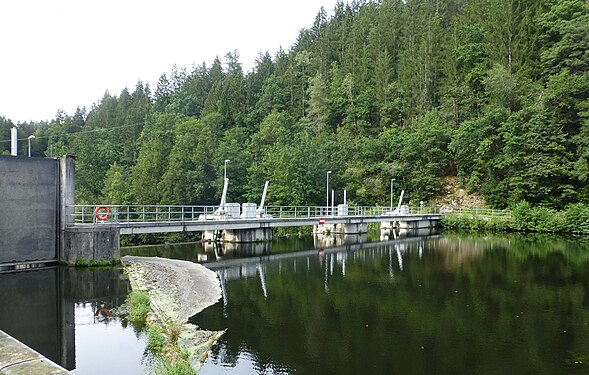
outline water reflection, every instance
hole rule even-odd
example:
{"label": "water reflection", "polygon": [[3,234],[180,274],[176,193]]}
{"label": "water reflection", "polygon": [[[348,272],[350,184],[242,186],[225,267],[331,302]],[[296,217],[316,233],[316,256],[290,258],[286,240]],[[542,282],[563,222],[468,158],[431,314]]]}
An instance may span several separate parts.
{"label": "water reflection", "polygon": [[[228,292],[228,282],[233,280],[246,279],[259,281],[259,289],[266,300],[273,286],[266,281],[266,272],[269,267],[280,275],[304,272],[308,274],[314,272],[318,266],[324,273],[324,291],[329,292],[329,279],[336,273],[340,273],[345,278],[348,257],[352,256],[353,260],[370,258],[375,259],[386,255],[389,260],[388,266],[390,278],[394,277],[395,272],[403,271],[403,259],[402,252],[408,251],[411,246],[418,244],[417,249],[420,259],[423,251],[422,243],[436,237],[436,236],[414,238],[406,238],[366,245],[366,235],[331,235],[315,234],[314,239],[315,249],[290,253],[260,255],[255,258],[233,258],[206,263],[207,267],[216,271],[221,284],[223,305],[223,315],[226,316],[230,298]],[[369,251],[366,255],[364,250]]]}
{"label": "water reflection", "polygon": [[[126,328],[123,322],[110,316],[110,310],[119,306],[124,302],[130,289],[129,281],[120,269],[80,269],[56,266],[33,270],[0,273],[0,299],[3,305],[0,311],[0,329],[31,347],[68,370],[76,369],[77,374],[100,374],[124,354],[117,352],[125,335],[122,331]],[[136,359],[125,362],[136,365],[134,372],[141,371],[141,353],[145,347],[142,342],[138,342],[137,333],[130,329],[127,334],[134,338],[134,343],[127,348],[127,354],[140,351]],[[111,351],[109,362],[96,367]]]}
{"label": "water reflection", "polygon": [[235,258],[260,256],[270,254],[272,245],[271,242],[241,243],[222,242],[206,242],[203,244],[205,253],[199,256],[198,260],[202,262]]}
{"label": "water reflection", "polygon": [[314,243],[314,248],[321,248],[337,246],[341,246],[349,244],[355,244],[364,243],[368,241],[368,237],[366,233],[358,234],[329,234],[317,233],[313,235]]}
{"label": "water reflection", "polygon": [[396,227],[390,228],[391,227],[380,228],[380,241],[394,240],[397,239],[409,237],[421,237],[425,236],[438,234],[438,229],[434,227],[423,228],[413,229],[400,228]]}
{"label": "water reflection", "polygon": [[394,240],[404,238],[416,237],[437,234],[435,227],[416,230],[387,230],[358,234],[333,234],[327,235],[323,234],[305,235],[299,237],[277,238],[269,242],[245,243],[221,242],[201,242],[177,244],[170,244],[121,248],[121,255],[148,256],[153,256],[204,263],[249,257],[253,258],[266,256],[272,254],[294,253],[315,248],[329,248],[362,243]]}
{"label": "water reflection", "polygon": [[380,243],[359,243],[288,254],[276,254],[250,259],[234,259],[207,265],[217,271],[224,283],[224,303],[213,306],[191,319],[200,326],[211,329],[229,328],[202,369],[201,374],[233,373],[372,374],[422,374],[533,373],[537,374],[588,373],[589,354],[589,243],[576,239],[512,236],[498,237],[473,237],[445,235],[426,238],[400,238]]}

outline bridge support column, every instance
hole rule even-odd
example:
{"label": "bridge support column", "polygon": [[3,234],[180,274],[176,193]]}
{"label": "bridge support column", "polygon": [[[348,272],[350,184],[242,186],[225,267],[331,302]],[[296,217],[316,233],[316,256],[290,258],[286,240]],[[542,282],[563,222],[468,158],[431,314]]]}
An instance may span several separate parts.
{"label": "bridge support column", "polygon": [[399,221],[399,228],[403,230],[407,229],[408,230],[415,230],[419,229],[432,228],[436,226],[436,220],[422,219],[421,220],[407,221]]}
{"label": "bridge support column", "polygon": [[398,225],[398,221],[394,220],[390,220],[385,221],[382,221],[380,225],[380,229],[383,230],[391,230],[396,229]]}
{"label": "bridge support column", "polygon": [[350,234],[367,233],[367,223],[342,223],[340,224],[323,224],[315,225],[313,231],[314,234]]}
{"label": "bridge support column", "polygon": [[65,229],[64,234],[64,243],[63,243],[64,257],[60,260],[69,264],[74,264],[78,261],[105,260],[120,260],[120,233],[118,228],[107,224],[90,227],[70,227]]}
{"label": "bridge support column", "polygon": [[252,229],[235,229],[233,230],[227,229],[220,231],[205,231],[203,234],[203,240],[210,242],[222,241],[223,242],[240,242],[244,243],[259,242],[271,241],[273,237],[273,233],[271,228],[256,228]]}

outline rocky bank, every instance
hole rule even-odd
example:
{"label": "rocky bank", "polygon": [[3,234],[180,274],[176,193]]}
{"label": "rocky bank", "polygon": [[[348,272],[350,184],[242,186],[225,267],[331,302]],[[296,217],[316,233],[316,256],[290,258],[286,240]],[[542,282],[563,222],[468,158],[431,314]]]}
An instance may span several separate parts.
{"label": "rocky bank", "polygon": [[145,257],[125,256],[121,260],[129,277],[132,289],[147,292],[151,299],[151,313],[148,318],[151,324],[158,324],[164,328],[173,326],[181,327],[178,343],[183,348],[190,352],[190,360],[194,367],[198,367],[206,357],[208,350],[225,331],[207,331],[187,322],[189,318],[207,307],[216,303],[221,297],[221,289],[216,273],[199,264],[185,261],[153,257]]}

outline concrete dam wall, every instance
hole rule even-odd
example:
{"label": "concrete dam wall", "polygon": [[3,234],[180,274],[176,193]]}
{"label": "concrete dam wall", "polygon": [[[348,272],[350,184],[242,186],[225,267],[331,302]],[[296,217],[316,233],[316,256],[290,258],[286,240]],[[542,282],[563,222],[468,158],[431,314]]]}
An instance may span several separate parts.
{"label": "concrete dam wall", "polygon": [[59,215],[60,175],[59,160],[46,158],[31,158],[0,155],[0,264],[25,262],[30,261],[49,261],[58,259],[59,241]]}

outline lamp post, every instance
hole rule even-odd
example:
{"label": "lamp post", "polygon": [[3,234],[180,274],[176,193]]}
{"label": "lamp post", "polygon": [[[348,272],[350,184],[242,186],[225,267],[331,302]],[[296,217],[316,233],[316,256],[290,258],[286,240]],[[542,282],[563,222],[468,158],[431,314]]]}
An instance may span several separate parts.
{"label": "lamp post", "polygon": [[31,140],[35,138],[35,136],[34,135],[30,135],[28,138],[28,157],[31,157]]}
{"label": "lamp post", "polygon": [[15,126],[11,128],[11,155],[13,156],[17,156],[18,152],[18,130],[16,126]]}
{"label": "lamp post", "polygon": [[326,203],[327,215],[329,215],[329,176],[332,172],[331,170],[329,171],[327,171],[326,178],[327,183],[326,194]]}
{"label": "lamp post", "polygon": [[391,179],[390,192],[390,206],[391,212],[393,209],[393,184],[395,180],[395,178],[393,178]]}
{"label": "lamp post", "polygon": [[226,174],[227,176],[226,171],[227,163],[231,161],[229,159],[225,159],[227,160],[224,160],[224,182],[226,179]]}

